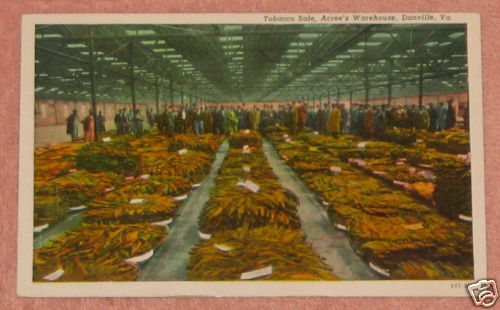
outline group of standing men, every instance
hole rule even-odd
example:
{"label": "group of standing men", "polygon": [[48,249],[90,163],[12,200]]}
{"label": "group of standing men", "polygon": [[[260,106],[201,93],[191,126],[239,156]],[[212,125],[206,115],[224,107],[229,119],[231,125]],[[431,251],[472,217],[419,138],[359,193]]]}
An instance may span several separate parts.
{"label": "group of standing men", "polygon": [[[101,112],[97,115],[95,120],[92,111],[90,111],[83,121],[84,142],[90,142],[96,140],[95,131],[95,127],[97,124],[97,134],[99,134],[106,131],[105,126],[105,119]],[[66,120],[66,134],[70,135],[73,142],[79,139],[79,132],[80,120],[77,113],[76,109],[73,109],[72,113],[68,117]]]}
{"label": "group of standing men", "polygon": [[128,111],[124,108],[118,111],[115,115],[114,120],[115,125],[117,129],[117,135],[123,135],[131,133],[135,134],[139,138],[143,136],[144,130],[143,122],[144,120],[140,113],[140,109],[134,109],[136,110],[131,109],[127,112]]}

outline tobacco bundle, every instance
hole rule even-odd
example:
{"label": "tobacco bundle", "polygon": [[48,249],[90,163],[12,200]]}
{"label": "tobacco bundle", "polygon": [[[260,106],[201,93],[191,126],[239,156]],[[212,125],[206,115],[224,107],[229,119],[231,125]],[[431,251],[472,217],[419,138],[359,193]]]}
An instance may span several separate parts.
{"label": "tobacco bundle", "polygon": [[158,246],[166,236],[166,232],[164,228],[147,224],[116,225],[84,224],[82,228],[76,231],[69,232],[55,240],[50,247],[34,250],[34,272],[33,277],[34,281],[42,281],[43,277],[59,269],[64,269],[64,274],[57,281],[127,281],[134,280],[138,273],[137,266],[126,264],[124,259],[141,255]]}
{"label": "tobacco bundle", "polygon": [[396,127],[392,128],[394,129],[389,129],[385,131],[383,138],[383,139],[387,141],[392,142],[406,146],[411,146],[416,140],[417,135],[417,131],[413,129],[408,129]]}
{"label": "tobacco bundle", "polygon": [[[153,222],[165,220],[174,216],[178,206],[170,197],[158,195],[152,195],[144,194],[139,196],[117,192],[113,192],[100,199],[96,199],[89,203],[90,210],[85,215],[85,221],[89,222],[106,223],[130,223]],[[132,204],[129,202],[133,199],[145,199],[145,203]]]}
{"label": "tobacco bundle", "polygon": [[[205,281],[224,280],[239,280],[241,273],[269,266],[273,268],[273,273],[257,280],[336,280],[329,269],[315,253],[309,245],[305,243],[303,235],[297,230],[271,225],[254,229],[243,227],[236,230],[232,230],[215,233],[210,241],[203,242],[192,249],[189,264],[189,279]],[[220,244],[228,246],[232,250],[224,252],[214,246]]]}
{"label": "tobacco bundle", "polygon": [[207,233],[211,233],[215,231],[230,230],[243,226],[256,227],[272,224],[293,228],[300,228],[300,221],[296,214],[297,203],[296,198],[292,193],[283,189],[278,185],[264,183],[263,180],[254,180],[261,187],[258,193],[253,193],[246,189],[236,185],[237,179],[230,179],[225,186],[218,184],[218,188],[212,194],[210,200],[202,212],[199,223],[200,231]]}
{"label": "tobacco bundle", "polygon": [[185,148],[189,150],[194,150],[201,151],[209,153],[214,153],[219,147],[221,141],[220,137],[212,134],[195,135],[193,134],[185,134],[181,135],[175,135],[168,143],[168,151],[175,152],[181,149]]}
{"label": "tobacco bundle", "polygon": [[434,193],[434,196],[437,208],[445,215],[452,218],[457,218],[461,214],[470,216],[472,213],[471,178],[470,165],[463,163],[458,163],[454,164],[444,165],[436,169],[436,185]]}
{"label": "tobacco bundle", "polygon": [[80,148],[75,158],[77,168],[86,170],[93,172],[109,171],[127,175],[133,175],[137,173],[140,161],[140,157],[131,145],[125,142],[112,140],[110,143],[94,142],[90,143]]}
{"label": "tobacco bundle", "polygon": [[111,173],[91,173],[84,171],[77,171],[77,172],[59,177],[49,181],[39,181],[35,182],[34,200],[34,221],[36,226],[55,221],[67,213],[69,208],[81,205],[104,193],[105,189],[115,186],[121,179],[118,175]]}
{"label": "tobacco bundle", "polygon": [[229,138],[229,145],[233,148],[239,148],[241,149],[245,145],[256,147],[260,147],[262,144],[262,139],[260,135],[257,131],[249,130],[243,130],[232,134]]}
{"label": "tobacco bundle", "polygon": [[466,131],[456,128],[453,129],[440,131],[428,135],[426,141],[427,146],[435,148],[440,151],[443,152],[455,154],[467,154],[470,150],[469,135]]}

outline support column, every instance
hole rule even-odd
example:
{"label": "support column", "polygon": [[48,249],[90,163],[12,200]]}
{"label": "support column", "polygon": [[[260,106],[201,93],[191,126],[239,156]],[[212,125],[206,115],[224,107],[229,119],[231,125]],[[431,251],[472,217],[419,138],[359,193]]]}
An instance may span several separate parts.
{"label": "support column", "polygon": [[92,112],[94,120],[94,134],[96,141],[98,138],[97,118],[96,93],[95,68],[94,49],[93,30],[92,26],[89,26],[89,50],[90,68],[89,72],[90,76],[90,88]]}
{"label": "support column", "polygon": [[330,100],[330,91],[328,88],[327,93],[327,101],[329,104]]}
{"label": "support column", "polygon": [[158,81],[158,77],[156,77],[155,80],[155,91],[156,107],[156,112],[158,116],[160,114],[159,105],[159,94]]}
{"label": "support column", "polygon": [[133,52],[134,48],[133,46],[133,42],[130,42],[129,45],[129,61],[131,84],[131,94],[133,109],[133,110],[135,114],[136,106],[135,85],[134,63],[133,60]]}
{"label": "support column", "polygon": [[419,98],[418,96],[419,102],[419,107],[422,107],[423,103],[423,67],[421,63],[419,66],[420,67],[419,74]]}
{"label": "support column", "polygon": [[171,107],[175,106],[174,105],[173,90],[173,84],[172,79],[173,78],[169,77],[169,83],[170,99]]}
{"label": "support column", "polygon": [[181,89],[181,105],[184,106],[184,92],[182,88]]}

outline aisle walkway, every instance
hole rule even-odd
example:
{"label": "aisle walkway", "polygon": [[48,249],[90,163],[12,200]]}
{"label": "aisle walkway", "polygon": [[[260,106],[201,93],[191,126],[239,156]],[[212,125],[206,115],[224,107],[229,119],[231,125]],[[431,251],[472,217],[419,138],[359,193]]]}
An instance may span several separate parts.
{"label": "aisle walkway", "polygon": [[188,198],[178,211],[178,215],[170,225],[170,230],[165,242],[156,249],[154,256],[143,264],[141,264],[140,273],[138,280],[147,281],[166,281],[187,280],[188,273],[187,268],[190,249],[199,242],[198,231],[198,217],[204,205],[208,200],[220,167],[229,149],[229,145],[226,139],[216,154],[216,158],[207,177],[203,180],[202,185],[191,193]]}
{"label": "aisle walkway", "polygon": [[306,236],[306,241],[311,244],[316,253],[322,258],[328,266],[332,268],[334,274],[342,280],[374,280],[378,278],[361,259],[352,248],[345,233],[335,230],[332,225],[325,210],[320,205],[315,196],[294,173],[290,167],[283,162],[269,141],[264,140],[263,150],[268,159],[270,165],[284,187],[294,192],[299,199],[300,206],[298,212],[301,222],[301,226],[302,230]]}
{"label": "aisle walkway", "polygon": [[48,245],[50,241],[51,241],[62,235],[66,232],[78,228],[81,224],[83,220],[83,214],[86,212],[80,212],[73,214],[69,214],[56,223],[50,224],[48,228],[38,234],[34,238],[33,245],[34,249],[38,249]]}

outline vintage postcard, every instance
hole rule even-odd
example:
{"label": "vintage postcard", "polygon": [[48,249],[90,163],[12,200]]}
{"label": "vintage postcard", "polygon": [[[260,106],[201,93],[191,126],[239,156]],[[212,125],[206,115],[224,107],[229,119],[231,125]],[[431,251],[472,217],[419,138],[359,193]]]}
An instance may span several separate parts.
{"label": "vintage postcard", "polygon": [[[72,14],[23,16],[20,139],[18,293],[22,296],[57,297],[104,296],[468,296],[467,285],[486,278],[486,255],[480,45],[480,17],[476,14],[417,13],[407,14],[173,14],[131,15]],[[489,287],[490,282],[479,282],[471,289]]]}

